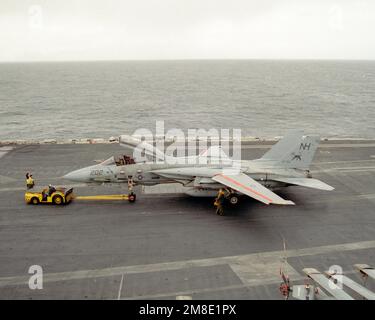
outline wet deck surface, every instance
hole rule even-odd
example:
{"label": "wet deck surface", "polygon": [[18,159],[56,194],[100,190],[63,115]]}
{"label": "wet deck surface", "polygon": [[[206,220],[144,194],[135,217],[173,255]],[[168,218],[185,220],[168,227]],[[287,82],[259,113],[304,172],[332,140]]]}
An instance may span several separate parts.
{"label": "wet deck surface", "polygon": [[[92,164],[94,159],[105,159],[125,151],[118,145],[50,145],[18,146],[13,150],[3,149],[0,160],[0,299],[118,299],[174,299],[179,295],[189,295],[196,299],[281,299],[278,289],[280,281],[279,270],[284,255],[282,237],[286,241],[288,261],[287,269],[291,280],[300,283],[304,278],[302,268],[311,267],[324,271],[332,265],[339,265],[355,280],[362,282],[352,268],[355,263],[375,264],[375,143],[371,141],[361,142],[354,141],[337,144],[331,142],[319,148],[312,169],[313,175],[336,188],[332,193],[292,186],[278,194],[295,202],[296,206],[267,206],[247,198],[223,217],[215,215],[211,200],[180,195],[151,195],[138,193],[138,200],[134,205],[127,202],[91,202],[77,201],[66,207],[42,206],[29,206],[24,203],[24,178],[27,171],[33,172],[37,185],[64,184],[60,177],[70,171]],[[121,193],[126,192],[125,186],[85,186],[75,185],[75,193],[82,195]],[[28,270],[31,265],[41,265],[44,272],[44,290],[30,290],[28,286]],[[262,155],[268,146],[258,145],[245,146],[242,155],[243,159],[253,159]]]}

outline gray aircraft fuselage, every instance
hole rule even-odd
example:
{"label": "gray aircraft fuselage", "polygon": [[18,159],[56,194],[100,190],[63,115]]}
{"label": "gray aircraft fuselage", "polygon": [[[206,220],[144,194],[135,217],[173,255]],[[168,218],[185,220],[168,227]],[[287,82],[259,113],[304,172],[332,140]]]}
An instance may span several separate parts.
{"label": "gray aircraft fuselage", "polygon": [[[158,162],[150,162],[122,165],[118,165],[114,164],[106,165],[99,164],[74,171],[65,176],[67,179],[79,182],[92,183],[123,183],[128,181],[128,177],[131,176],[135,184],[150,186],[160,184],[179,182],[186,186],[192,186],[213,189],[219,189],[223,186],[210,179],[208,174],[204,179],[205,172],[221,171],[226,168],[229,170],[234,170],[239,167],[240,171],[250,176],[268,188],[274,188],[286,186],[288,184],[272,180],[275,176],[296,177],[309,177],[308,171],[280,168],[268,162],[256,160],[252,161],[246,160],[238,161],[228,160],[222,161],[213,159],[213,160],[200,164],[178,163],[174,164]],[[184,168],[189,169],[194,167],[194,171],[202,169],[203,179],[201,176],[199,181],[192,181],[191,174],[186,174],[186,178],[183,175]],[[161,176],[154,173],[151,171],[166,169],[175,169],[177,168],[181,169],[182,174],[177,175],[169,174],[165,174]]]}
{"label": "gray aircraft fuselage", "polygon": [[[292,131],[285,136],[269,149],[261,158],[254,160],[231,160],[220,147],[212,146],[198,156],[184,157],[177,157],[169,156],[147,143],[139,147],[138,140],[131,139],[126,137],[121,139],[123,147],[132,146],[138,151],[145,152],[145,156],[161,160],[148,163],[145,157],[143,162],[135,163],[134,159],[128,156],[113,157],[97,165],[85,168],[69,173],[64,177],[70,180],[89,183],[114,183],[127,182],[131,185],[131,181],[139,185],[150,186],[171,183],[179,183],[186,187],[183,192],[195,196],[211,196],[219,189],[225,188],[228,192],[232,202],[237,203],[234,194],[244,194],[265,204],[294,205],[293,201],[284,199],[270,190],[291,185],[330,191],[335,188],[319,180],[312,178],[309,169],[320,141],[320,136],[303,136],[300,131]],[[134,153],[139,161],[142,157]]]}

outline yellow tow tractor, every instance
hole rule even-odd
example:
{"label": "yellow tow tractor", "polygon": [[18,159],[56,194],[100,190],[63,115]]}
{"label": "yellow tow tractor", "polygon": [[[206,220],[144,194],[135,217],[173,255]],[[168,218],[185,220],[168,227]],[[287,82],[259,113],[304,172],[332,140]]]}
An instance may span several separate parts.
{"label": "yellow tow tractor", "polygon": [[31,204],[35,205],[43,203],[59,205],[68,204],[73,200],[74,196],[73,192],[73,188],[57,187],[53,192],[49,192],[49,188],[45,188],[40,192],[35,192],[27,191],[25,194],[25,200],[27,204]]}

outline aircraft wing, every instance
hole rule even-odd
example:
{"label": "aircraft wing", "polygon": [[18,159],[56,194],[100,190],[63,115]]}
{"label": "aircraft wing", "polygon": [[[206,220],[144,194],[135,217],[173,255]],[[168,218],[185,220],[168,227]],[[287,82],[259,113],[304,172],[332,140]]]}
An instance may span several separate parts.
{"label": "aircraft wing", "polygon": [[317,179],[311,178],[286,178],[282,177],[280,178],[272,178],[272,180],[283,182],[290,184],[295,185],[316,189],[330,191],[335,189],[331,186]]}
{"label": "aircraft wing", "polygon": [[237,191],[247,195],[259,201],[268,205],[272,203],[274,204],[287,205],[294,205],[294,202],[287,200],[282,198],[259,183],[247,175],[243,173],[232,175],[218,174],[212,177],[212,179]]}

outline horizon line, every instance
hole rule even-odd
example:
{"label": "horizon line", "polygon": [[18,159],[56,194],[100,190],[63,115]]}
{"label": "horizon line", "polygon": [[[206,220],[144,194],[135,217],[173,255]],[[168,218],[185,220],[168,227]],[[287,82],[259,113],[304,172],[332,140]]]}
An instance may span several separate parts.
{"label": "horizon line", "polygon": [[316,62],[323,61],[321,62],[328,61],[367,62],[374,62],[375,58],[373,59],[368,59],[328,58],[189,58],[167,59],[161,59],[94,59],[60,60],[22,60],[16,61],[6,60],[0,61],[0,64],[6,64],[29,63],[65,63],[94,62],[167,62],[190,61],[318,61]]}

